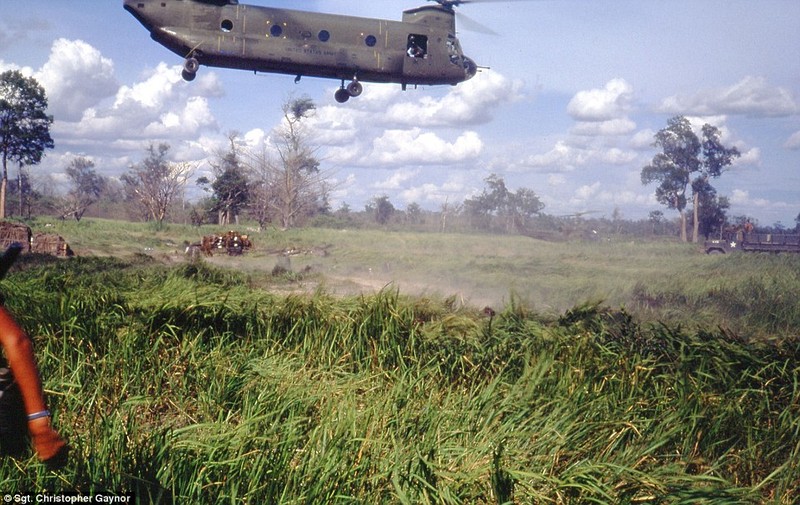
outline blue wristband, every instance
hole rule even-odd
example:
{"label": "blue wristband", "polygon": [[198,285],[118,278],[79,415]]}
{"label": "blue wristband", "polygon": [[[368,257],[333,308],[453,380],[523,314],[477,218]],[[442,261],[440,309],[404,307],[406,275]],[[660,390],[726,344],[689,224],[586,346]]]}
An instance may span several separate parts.
{"label": "blue wristband", "polygon": [[28,421],[32,421],[43,417],[50,417],[51,414],[50,414],[49,410],[44,410],[42,411],[36,412],[28,415],[27,418]]}

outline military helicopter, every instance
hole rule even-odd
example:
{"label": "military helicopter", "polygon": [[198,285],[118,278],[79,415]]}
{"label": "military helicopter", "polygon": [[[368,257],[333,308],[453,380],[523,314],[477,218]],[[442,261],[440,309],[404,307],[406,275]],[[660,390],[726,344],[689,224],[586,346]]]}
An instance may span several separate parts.
{"label": "military helicopter", "polygon": [[438,3],[403,11],[402,21],[394,21],[239,4],[237,0],[124,0],[124,7],[151,32],[151,38],[185,59],[181,76],[186,80],[193,81],[200,65],[294,75],[296,83],[304,76],[339,79],[342,85],[335,93],[336,102],[343,103],[363,92],[362,82],[400,83],[405,91],[408,85],[455,85],[474,77],[478,70],[476,63],[464,55],[456,35],[455,6],[481,0],[428,0]]}

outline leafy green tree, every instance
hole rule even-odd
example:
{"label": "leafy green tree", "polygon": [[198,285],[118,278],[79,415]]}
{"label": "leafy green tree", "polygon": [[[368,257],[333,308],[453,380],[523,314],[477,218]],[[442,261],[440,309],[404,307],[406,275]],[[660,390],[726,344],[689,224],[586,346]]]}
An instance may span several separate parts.
{"label": "leafy green tree", "polygon": [[544,209],[544,205],[534,191],[528,188],[520,188],[514,193],[509,193],[509,199],[510,203],[509,210],[512,214],[515,227],[519,230],[527,227],[530,220]]}
{"label": "leafy green tree", "polygon": [[686,221],[687,190],[692,174],[698,171],[701,165],[699,158],[701,147],[698,137],[692,130],[689,120],[682,116],[675,116],[668,121],[668,126],[655,134],[654,146],[661,148],[662,152],[656,154],[649,165],[644,167],[641,174],[642,183],[646,185],[655,182],[660,183],[656,189],[656,199],[668,208],[679,211],[681,226],[681,240],[687,241]]}
{"label": "leafy green tree", "polygon": [[241,169],[235,166],[228,166],[212,184],[216,202],[215,209],[219,214],[218,224],[229,224],[232,222],[238,222],[238,217],[241,210],[245,207],[248,197],[248,182]]}
{"label": "leafy green tree", "polygon": [[540,213],[544,205],[532,189],[521,188],[515,192],[509,191],[502,177],[492,174],[484,180],[486,186],[481,194],[464,201],[464,210],[476,226],[487,228],[491,226],[492,216],[502,220],[506,231],[521,230],[526,228],[529,219]]}
{"label": "leafy green tree", "polygon": [[697,192],[698,209],[695,226],[699,234],[707,239],[712,234],[721,232],[727,220],[727,211],[730,207],[729,199],[723,196],[718,197],[714,188],[709,185],[709,189],[703,190]]}
{"label": "leafy green tree", "polygon": [[0,74],[0,154],[2,154],[2,180],[0,184],[0,218],[5,218],[6,196],[8,181],[8,162],[12,161],[24,165],[34,165],[40,162],[46,149],[51,149],[55,146],[50,134],[50,126],[53,122],[52,116],[46,115],[47,99],[43,87],[33,78],[24,77],[19,71],[11,70]]}
{"label": "leafy green tree", "polygon": [[377,223],[383,225],[389,222],[396,210],[394,206],[390,201],[388,196],[382,195],[382,196],[373,198],[365,207],[366,212],[373,215],[374,218]]}
{"label": "leafy green tree", "polygon": [[212,210],[217,212],[219,225],[226,225],[232,222],[238,222],[238,217],[242,209],[246,206],[249,196],[249,190],[248,181],[243,167],[240,162],[239,156],[236,147],[236,134],[230,134],[230,148],[227,152],[220,154],[218,163],[214,165],[214,170],[217,176],[211,186],[213,193],[214,206]]}
{"label": "leafy green tree", "polygon": [[[716,219],[725,217],[724,208],[720,208],[720,200],[716,198],[716,192],[710,183],[710,179],[719,177],[727,166],[731,165],[734,159],[739,157],[740,153],[736,147],[726,147],[721,143],[719,129],[706,123],[702,128],[702,150],[703,158],[699,174],[692,183],[694,210],[693,242],[697,242],[700,232],[707,238],[713,229],[709,230],[709,226],[712,226]],[[702,210],[703,203],[708,204],[710,209]],[[700,226],[705,226],[704,230],[700,230]],[[715,226],[722,226],[721,222]],[[721,209],[723,214],[718,215]]]}
{"label": "leafy green tree", "polygon": [[464,201],[464,211],[469,217],[473,225],[478,227],[487,229],[491,227],[492,216],[502,214],[507,205],[509,192],[503,179],[495,174],[492,174],[484,180],[485,187],[481,194]]}
{"label": "leafy green tree", "polygon": [[648,220],[652,225],[652,232],[654,235],[657,234],[657,228],[663,228],[664,215],[662,211],[658,210],[650,212],[648,216]]}
{"label": "leafy green tree", "polygon": [[84,157],[75,157],[65,171],[71,182],[72,186],[65,199],[60,218],[64,219],[68,216],[73,216],[76,221],[80,221],[87,209],[99,199],[106,185],[106,180],[94,170],[95,165],[93,161]]}
{"label": "leafy green tree", "polygon": [[409,224],[419,224],[423,221],[422,216],[423,211],[420,205],[415,202],[413,202],[407,206],[406,213],[408,220]]}
{"label": "leafy green tree", "polygon": [[664,205],[679,212],[681,240],[688,241],[686,208],[688,203],[687,190],[691,182],[693,207],[693,242],[698,240],[700,221],[700,202],[704,199],[709,202],[713,201],[713,195],[703,196],[703,193],[711,191],[710,179],[721,175],[725,167],[731,164],[741,153],[734,147],[729,148],[721,145],[719,128],[706,124],[702,128],[702,142],[694,132],[688,119],[683,116],[676,116],[668,120],[668,126],[655,134],[654,146],[660,148],[662,152],[656,154],[649,165],[642,168],[641,179],[643,184],[659,183],[656,192],[656,199]]}

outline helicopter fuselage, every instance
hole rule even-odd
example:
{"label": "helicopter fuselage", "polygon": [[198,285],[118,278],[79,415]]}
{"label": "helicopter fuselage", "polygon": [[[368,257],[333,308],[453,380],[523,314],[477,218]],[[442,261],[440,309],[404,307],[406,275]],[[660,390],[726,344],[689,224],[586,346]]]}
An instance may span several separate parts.
{"label": "helicopter fuselage", "polygon": [[[361,93],[360,81],[418,85],[457,84],[473,77],[478,69],[475,63],[464,55],[455,33],[455,18],[452,10],[441,6],[426,6],[405,11],[402,21],[394,21],[239,4],[234,0],[124,0],[124,7],[146,27],[154,40],[186,59],[183,75],[188,80],[193,79],[199,65],[273,73],[339,79],[348,95],[337,93],[337,100],[342,101]],[[344,80],[353,80],[348,87],[344,86]]]}

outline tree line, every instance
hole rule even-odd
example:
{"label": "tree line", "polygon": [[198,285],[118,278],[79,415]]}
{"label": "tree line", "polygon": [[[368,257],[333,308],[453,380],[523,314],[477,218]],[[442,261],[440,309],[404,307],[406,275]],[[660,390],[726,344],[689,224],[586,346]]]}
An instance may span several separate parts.
{"label": "tree line", "polygon": [[702,139],[695,134],[689,120],[683,116],[675,116],[669,120],[667,126],[655,134],[654,146],[661,149],[647,166],[642,169],[641,178],[643,184],[658,183],[655,194],[658,201],[668,208],[678,211],[680,222],[680,236],[683,241],[687,241],[687,206],[690,199],[692,203],[692,241],[697,242],[701,233],[707,237],[725,225],[729,203],[726,197],[718,197],[715,189],[711,184],[711,179],[717,178],[741,155],[736,147],[726,147],[721,142],[719,129],[709,124],[702,125]]}
{"label": "tree line", "polygon": [[[316,111],[315,103],[308,97],[286,99],[282,106],[283,119],[270,137],[270,142],[253,149],[243,145],[235,131],[228,135],[228,147],[214,154],[210,162],[211,177],[203,176],[195,180],[205,197],[190,203],[186,197],[187,187],[199,167],[194,163],[170,161],[170,145],[151,142],[142,158],[117,179],[101,176],[90,158],[76,155],[64,169],[69,188],[66,193],[32,187],[27,168],[40,162],[46,150],[55,147],[49,131],[54,118],[46,114],[47,100],[44,90],[35,80],[16,71],[0,73],[0,153],[2,157],[2,183],[0,187],[0,219],[8,212],[24,216],[44,214],[79,220],[85,215],[152,222],[158,227],[171,220],[203,224],[234,225],[242,218],[254,221],[261,227],[291,228],[311,224],[335,226],[407,226],[441,231],[458,230],[524,234],[534,236],[592,234],[600,229],[608,233],[633,229],[654,234],[677,234],[686,242],[690,223],[693,241],[722,231],[725,227],[757,222],[745,216],[728,217],[729,200],[717,193],[711,182],[722,175],[740,154],[737,148],[723,145],[719,129],[706,123],[698,137],[687,118],[676,115],[654,137],[654,146],[660,150],[640,172],[643,185],[656,184],[655,195],[660,204],[678,213],[677,223],[668,219],[661,210],[652,211],[648,219],[626,224],[617,208],[610,218],[586,217],[585,213],[568,216],[547,215],[540,197],[530,188],[509,189],[502,177],[492,173],[485,179],[482,193],[459,202],[445,202],[437,211],[425,211],[416,202],[399,211],[385,194],[373,197],[362,211],[353,211],[346,203],[336,210],[330,209],[331,176],[322,167],[318,146],[314,144],[307,121]],[[8,164],[19,166],[17,180],[8,181]],[[6,194],[16,197],[16,209],[7,206]],[[776,224],[770,231],[786,231]],[[800,232],[800,213],[795,224]]]}

